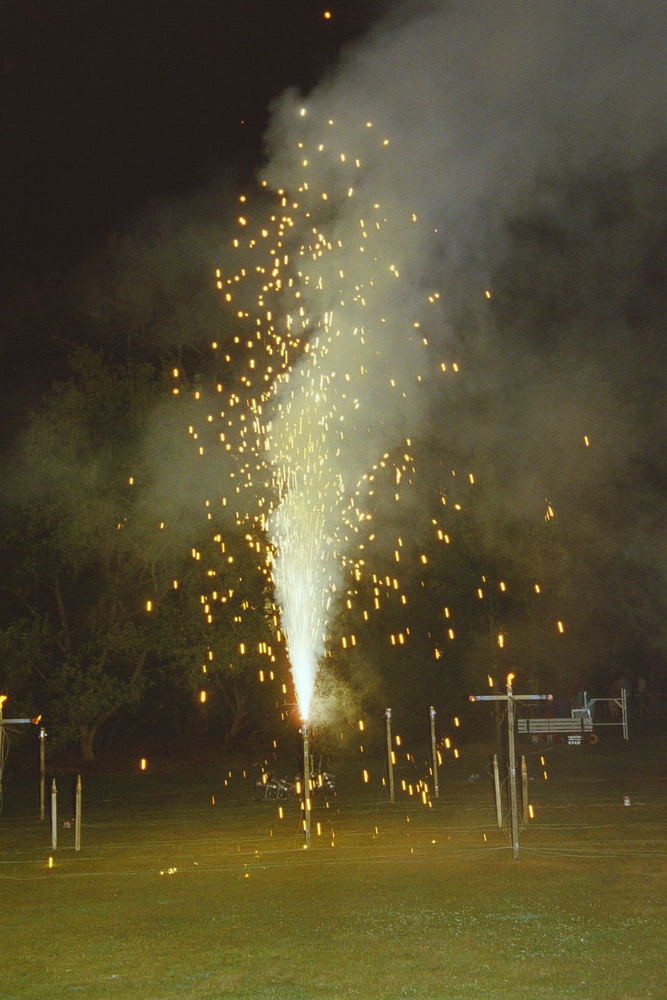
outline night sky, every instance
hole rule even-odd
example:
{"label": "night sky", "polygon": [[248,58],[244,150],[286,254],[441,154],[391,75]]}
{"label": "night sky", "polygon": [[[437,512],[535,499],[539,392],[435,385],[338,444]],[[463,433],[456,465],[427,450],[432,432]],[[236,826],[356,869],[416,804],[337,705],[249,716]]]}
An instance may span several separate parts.
{"label": "night sky", "polygon": [[0,15],[1,124],[2,132],[0,235],[0,385],[5,393],[4,421],[14,422],[16,408],[60,372],[73,341],[86,338],[72,318],[70,301],[63,302],[71,270],[90,257],[115,233],[131,230],[138,216],[154,202],[186,197],[222,174],[247,183],[262,161],[262,140],[271,101],[288,86],[307,92],[329,68],[346,42],[364,31],[384,6],[377,0],[362,4],[343,0],[333,9],[312,0],[224,0],[195,0],[185,3],[162,0],[56,0],[8,0]]}
{"label": "night sky", "polygon": [[29,4],[20,1],[3,4],[1,65],[3,74],[2,259],[5,267],[35,274],[75,261],[108,231],[127,225],[133,214],[150,200],[191,190],[226,165],[248,172],[257,164],[270,101],[289,85],[307,90],[321,77],[345,41],[361,32],[378,10],[378,3],[339,3],[325,19],[326,5],[307,0],[271,3],[266,0],[194,0],[188,3],[142,0],[108,3],[97,0],[35,0]]}

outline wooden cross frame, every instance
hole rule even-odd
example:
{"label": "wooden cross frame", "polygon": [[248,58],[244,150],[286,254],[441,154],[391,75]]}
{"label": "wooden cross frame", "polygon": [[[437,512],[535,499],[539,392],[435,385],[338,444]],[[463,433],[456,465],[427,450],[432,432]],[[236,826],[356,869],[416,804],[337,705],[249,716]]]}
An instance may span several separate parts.
{"label": "wooden cross frame", "polygon": [[553,695],[525,694],[519,695],[513,693],[512,684],[515,675],[511,673],[506,677],[506,694],[480,695],[469,695],[470,702],[486,701],[503,701],[507,703],[508,751],[508,763],[510,798],[511,838],[513,857],[518,860],[519,854],[519,830],[518,807],[516,761],[515,738],[515,710],[514,705],[516,701],[529,701],[538,700],[553,701]]}

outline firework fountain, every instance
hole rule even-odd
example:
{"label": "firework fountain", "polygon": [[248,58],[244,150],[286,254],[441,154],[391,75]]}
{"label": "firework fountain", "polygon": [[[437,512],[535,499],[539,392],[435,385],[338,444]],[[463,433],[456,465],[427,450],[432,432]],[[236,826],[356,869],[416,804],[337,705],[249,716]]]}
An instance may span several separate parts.
{"label": "firework fountain", "polygon": [[[378,201],[354,144],[381,156],[389,143],[370,121],[349,121],[339,128],[333,120],[310,121],[306,108],[291,108],[290,113],[303,131],[295,140],[292,160],[271,168],[292,178],[294,191],[281,186],[280,176],[265,178],[257,220],[245,195],[232,248],[242,257],[236,271],[217,270],[217,285],[233,310],[241,333],[234,339],[248,348],[248,365],[220,418],[223,428],[218,441],[238,456],[236,493],[255,500],[237,504],[236,517],[252,546],[265,548],[265,573],[270,576],[292,674],[304,742],[304,819],[307,838],[310,817],[309,732],[316,714],[317,668],[326,652],[331,620],[351,572],[359,579],[371,515],[368,504],[377,463],[405,441],[419,408],[415,401],[429,371],[444,372],[448,367],[429,356],[426,316],[438,313],[439,294],[403,280],[403,271],[425,234],[416,214]],[[232,423],[239,433],[235,448],[230,443]]]}
{"label": "firework fountain", "polygon": [[270,541],[269,560],[275,592],[287,641],[303,736],[303,818],[306,846],[310,846],[311,824],[311,781],[309,725],[318,662],[325,653],[328,614],[339,574],[338,539],[342,512],[339,508],[344,496],[343,484],[330,467],[323,419],[326,412],[326,396],[323,387],[319,390],[311,369],[306,368],[299,389],[291,395],[267,443],[280,499],[267,520],[267,531]]}

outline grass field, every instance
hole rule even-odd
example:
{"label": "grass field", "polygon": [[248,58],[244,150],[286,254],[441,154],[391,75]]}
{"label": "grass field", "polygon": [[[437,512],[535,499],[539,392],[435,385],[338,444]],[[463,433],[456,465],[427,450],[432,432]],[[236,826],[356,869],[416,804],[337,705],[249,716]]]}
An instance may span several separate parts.
{"label": "grass field", "polygon": [[[489,748],[471,747],[440,773],[440,798],[429,808],[400,792],[391,806],[377,786],[362,784],[356,761],[333,760],[339,793],[329,806],[316,805],[311,849],[304,851],[297,801],[286,801],[282,820],[276,803],[255,801],[253,766],[243,779],[239,761],[200,768],[84,775],[84,815],[81,852],[73,852],[73,832],[59,824],[59,847],[52,852],[49,822],[36,817],[36,789],[11,780],[0,825],[0,889],[4,934],[0,994],[2,1000],[85,998],[92,1000],[321,1000],[482,1000],[643,1000],[666,997],[667,746],[658,737],[623,744],[610,738],[593,747],[526,746],[535,816],[522,831],[520,858],[513,860],[507,831],[498,829],[485,765]],[[70,815],[63,802],[71,777],[61,776],[60,817]]]}

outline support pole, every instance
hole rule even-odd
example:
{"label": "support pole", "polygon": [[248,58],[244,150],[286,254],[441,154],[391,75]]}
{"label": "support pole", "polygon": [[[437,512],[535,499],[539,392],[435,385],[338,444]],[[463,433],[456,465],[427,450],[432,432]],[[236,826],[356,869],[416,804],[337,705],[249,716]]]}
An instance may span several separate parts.
{"label": "support pole", "polygon": [[522,817],[525,824],[528,820],[528,777],[526,757],[522,754],[521,759],[521,770],[522,792]]}
{"label": "support pole", "polygon": [[39,732],[39,817],[42,822],[45,818],[45,742],[46,732],[44,727],[40,727]]}
{"label": "support pole", "polygon": [[622,722],[623,740],[629,740],[628,713],[627,708],[627,691],[625,687],[621,687],[621,700]]}
{"label": "support pole", "polygon": [[498,828],[501,829],[503,824],[502,806],[499,771],[498,755],[497,753],[493,755],[493,772],[497,822]]}
{"label": "support pole", "polygon": [[509,790],[510,794],[511,841],[514,860],[519,858],[519,830],[517,784],[515,738],[515,713],[512,689],[512,675],[508,675],[507,686],[508,749]]}
{"label": "support pole", "polygon": [[388,778],[388,782],[390,802],[394,803],[394,783],[393,758],[391,724],[391,719],[392,711],[390,707],[385,710],[386,726],[387,758]]}
{"label": "support pole", "polygon": [[80,851],[81,845],[81,826],[82,804],[82,784],[80,773],[77,777],[75,797],[75,843],[74,847],[76,852]]}
{"label": "support pole", "polygon": [[310,763],[309,740],[309,732],[307,724],[304,722],[302,727],[303,743],[303,798],[304,820],[305,846],[309,849],[311,841],[311,807],[310,784]]}
{"label": "support pole", "polygon": [[57,850],[58,826],[57,788],[55,777],[51,784],[51,841],[53,850]]}
{"label": "support pole", "polygon": [[432,759],[434,786],[434,796],[437,800],[439,796],[438,764],[436,740],[435,720],[436,718],[436,709],[431,705],[429,710],[430,722],[430,732]]}

